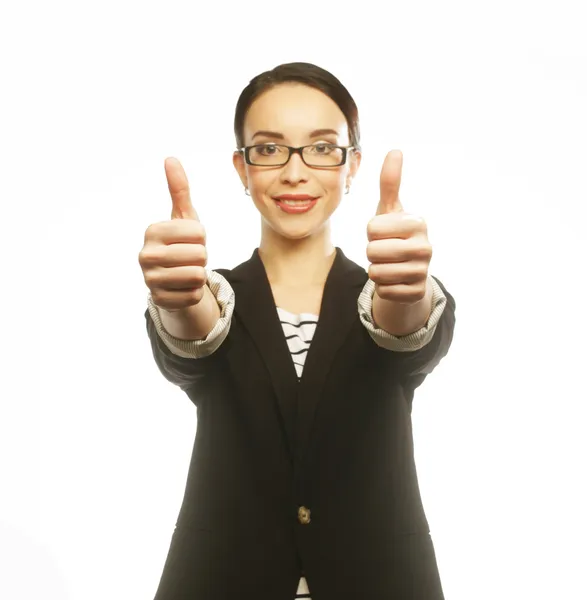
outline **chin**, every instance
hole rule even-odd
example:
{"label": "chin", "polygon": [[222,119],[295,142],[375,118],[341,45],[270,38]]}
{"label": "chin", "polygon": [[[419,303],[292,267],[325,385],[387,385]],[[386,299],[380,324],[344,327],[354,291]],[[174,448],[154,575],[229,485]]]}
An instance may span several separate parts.
{"label": "chin", "polygon": [[275,227],[274,229],[281,237],[291,240],[301,240],[320,233],[324,228],[326,224],[324,221],[323,223],[311,225],[310,224],[295,226],[285,226]]}
{"label": "chin", "polygon": [[309,238],[310,237],[316,232],[313,231],[305,231],[303,232],[294,234],[286,233],[281,233],[282,237],[289,240],[294,241],[298,241]]}

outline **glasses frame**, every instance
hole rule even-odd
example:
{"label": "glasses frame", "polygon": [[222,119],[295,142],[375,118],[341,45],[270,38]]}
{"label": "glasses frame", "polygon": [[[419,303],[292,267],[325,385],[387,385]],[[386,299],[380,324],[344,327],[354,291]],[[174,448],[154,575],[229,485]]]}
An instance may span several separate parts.
{"label": "glasses frame", "polygon": [[[347,160],[349,150],[355,150],[356,146],[340,146],[336,144],[328,144],[324,143],[320,144],[310,144],[299,147],[294,147],[283,144],[269,143],[264,143],[260,144],[256,144],[237,149],[240,153],[244,153],[244,157],[247,164],[258,167],[268,167],[266,168],[285,166],[289,161],[294,153],[299,154],[305,165],[312,168],[332,168],[344,165]],[[306,162],[303,155],[303,150],[308,147],[313,147],[318,145],[323,145],[342,149],[343,151],[341,162],[335,165],[311,165]],[[278,146],[288,148],[289,154],[285,162],[277,164],[267,165],[261,165],[250,161],[250,150],[260,146]]]}

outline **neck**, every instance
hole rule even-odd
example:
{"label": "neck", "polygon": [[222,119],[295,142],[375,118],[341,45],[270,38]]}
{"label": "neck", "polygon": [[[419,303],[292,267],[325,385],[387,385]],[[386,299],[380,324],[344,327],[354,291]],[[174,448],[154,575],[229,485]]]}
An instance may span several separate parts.
{"label": "neck", "polygon": [[335,249],[331,240],[330,224],[328,221],[320,231],[303,239],[295,240],[285,238],[263,223],[261,242],[259,248],[259,253],[266,271],[270,284],[290,287],[301,287],[324,284],[335,257]]}

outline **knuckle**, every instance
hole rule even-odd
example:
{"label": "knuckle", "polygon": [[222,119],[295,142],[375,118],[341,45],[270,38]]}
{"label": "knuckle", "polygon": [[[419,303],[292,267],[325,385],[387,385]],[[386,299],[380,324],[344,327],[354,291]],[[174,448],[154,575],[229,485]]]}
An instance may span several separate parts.
{"label": "knuckle", "polygon": [[156,239],[161,236],[162,223],[153,223],[148,226],[145,232],[145,243],[151,240]]}
{"label": "knuckle", "polygon": [[204,291],[203,288],[197,288],[190,291],[188,295],[188,300],[189,300],[191,304],[199,302],[202,299]]}
{"label": "knuckle", "polygon": [[161,279],[156,271],[150,269],[144,273],[145,283],[152,292],[161,286]]}
{"label": "knuckle", "polygon": [[159,254],[155,252],[153,247],[149,245],[145,245],[139,254],[139,263],[143,266],[149,266],[154,264],[158,255]]}
{"label": "knuckle", "polygon": [[193,268],[193,274],[192,278],[194,283],[200,287],[201,287],[205,284],[207,279],[206,272],[205,268],[201,266],[197,266]]}
{"label": "knuckle", "polygon": [[392,289],[390,286],[382,285],[378,285],[377,288],[377,295],[381,298],[385,300],[393,300],[395,297],[393,293]]}
{"label": "knuckle", "polygon": [[370,220],[367,225],[367,235],[370,240],[376,235],[377,229],[377,224],[376,217]]}
{"label": "knuckle", "polygon": [[147,265],[150,263],[151,259],[151,251],[148,246],[144,246],[142,250],[139,253],[139,264],[142,265]]}
{"label": "knuckle", "polygon": [[208,255],[207,250],[205,246],[201,244],[194,244],[192,250],[192,259],[195,266],[199,266],[204,267],[207,265]]}
{"label": "knuckle", "polygon": [[433,252],[432,247],[430,244],[426,244],[418,247],[415,254],[417,258],[424,260],[430,260],[432,257]]}
{"label": "knuckle", "polygon": [[155,270],[148,270],[144,272],[144,278],[146,285],[150,288],[155,288],[159,282],[159,278]]}
{"label": "knuckle", "polygon": [[155,289],[154,288],[151,292],[151,297],[153,302],[157,305],[163,305],[164,301],[164,297],[165,297],[161,290]]}

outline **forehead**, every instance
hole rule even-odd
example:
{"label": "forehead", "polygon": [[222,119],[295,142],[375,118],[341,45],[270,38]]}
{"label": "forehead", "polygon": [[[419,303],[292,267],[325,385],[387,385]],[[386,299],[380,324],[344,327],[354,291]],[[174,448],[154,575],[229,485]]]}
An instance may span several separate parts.
{"label": "forehead", "polygon": [[266,130],[279,132],[289,137],[297,137],[306,136],[312,131],[318,129],[333,129],[339,132],[341,138],[347,137],[348,129],[346,118],[336,103],[328,96],[319,90],[302,84],[292,84],[286,83],[277,86],[261,94],[251,105],[246,115],[244,125],[244,134],[246,139],[250,139],[257,130]]}

